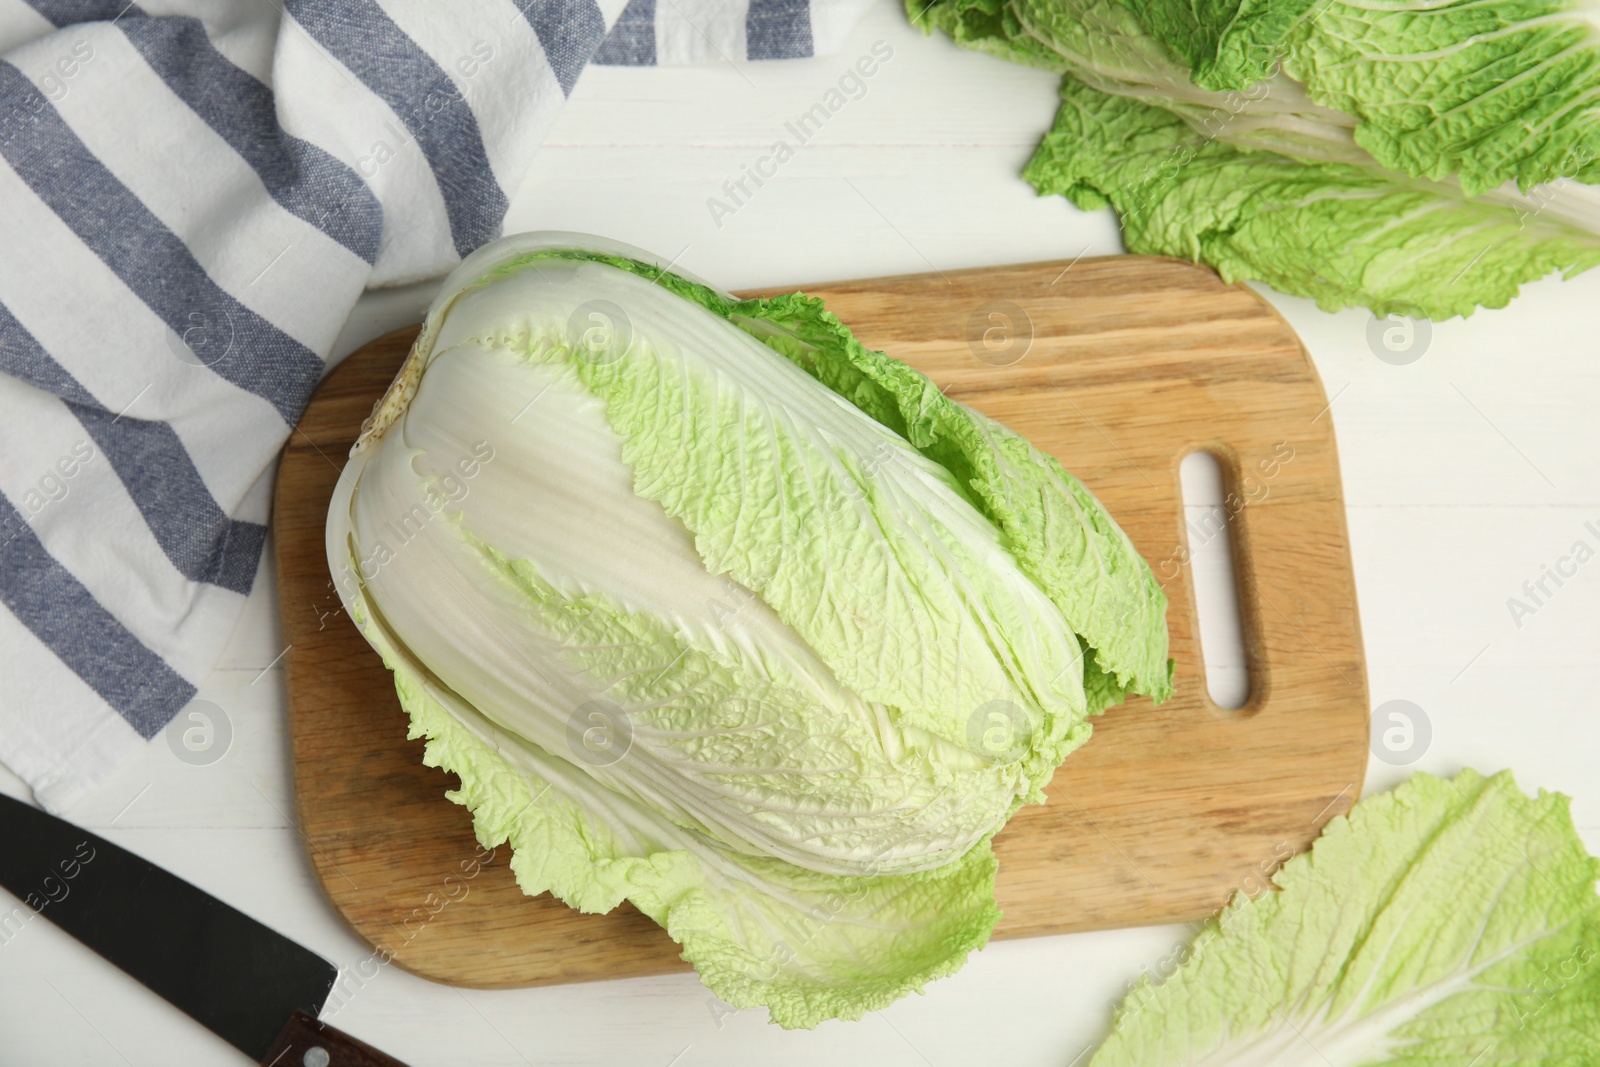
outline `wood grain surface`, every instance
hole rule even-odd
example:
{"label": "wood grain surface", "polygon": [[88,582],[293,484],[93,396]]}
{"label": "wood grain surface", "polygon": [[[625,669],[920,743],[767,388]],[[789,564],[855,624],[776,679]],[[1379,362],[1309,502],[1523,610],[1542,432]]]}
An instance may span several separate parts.
{"label": "wood grain surface", "polygon": [[[953,397],[1001,420],[1059,458],[1099,496],[1156,570],[1167,591],[1177,693],[1163,706],[1136,699],[1098,719],[1093,739],[1056,772],[1047,805],[1023,809],[996,839],[1003,938],[1197,919],[1261,880],[1359,796],[1367,758],[1368,698],[1332,422],[1317,373],[1290,328],[1255,294],[1188,263],[1145,257],[1122,256],[807,286],[863,339],[926,372]],[[311,860],[333,904],[376,953],[424,977],[475,987],[504,987],[635,976],[687,969],[666,933],[626,905],[609,915],[581,915],[548,897],[524,897],[507,870],[508,849],[481,857],[465,810],[443,799],[455,777],[422,766],[422,741],[411,741],[387,671],[339,609],[322,548],[326,504],[357,430],[404,357],[415,329],[379,338],[345,360],[320,387],[282,457],[274,520],[298,814]],[[1231,526],[1251,681],[1250,701],[1236,712],[1217,709],[1206,693],[1178,481],[1179,461],[1196,448],[1216,454],[1242,507]]]}

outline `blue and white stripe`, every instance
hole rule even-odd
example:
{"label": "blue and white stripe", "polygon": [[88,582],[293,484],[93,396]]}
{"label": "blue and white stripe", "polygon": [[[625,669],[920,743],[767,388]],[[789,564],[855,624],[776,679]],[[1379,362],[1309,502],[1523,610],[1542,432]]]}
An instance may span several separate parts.
{"label": "blue and white stripe", "polygon": [[424,0],[287,0],[281,5],[169,0],[153,11],[122,0],[0,0],[0,758],[58,811],[73,802],[181,710],[217,657],[259,570],[275,457],[325,370],[332,343],[364,289],[436,276],[500,232],[508,203],[561,104],[588,63],[629,66],[801,57],[835,48],[866,0],[488,0],[444,7]]}

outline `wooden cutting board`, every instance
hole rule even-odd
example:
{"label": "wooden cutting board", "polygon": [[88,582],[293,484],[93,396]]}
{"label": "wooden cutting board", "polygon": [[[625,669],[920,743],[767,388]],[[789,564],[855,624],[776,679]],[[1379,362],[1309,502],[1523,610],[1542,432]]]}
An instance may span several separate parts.
{"label": "wooden cutting board", "polygon": [[[1192,264],[1149,257],[1123,256],[809,286],[863,339],[926,372],[953,397],[998,418],[1056,456],[1100,497],[1159,574],[1167,591],[1177,695],[1159,708],[1140,698],[1107,713],[1054,777],[1048,805],[1023,809],[998,837],[1000,938],[1197,919],[1215,911],[1237,890],[1258,891],[1266,875],[1359,796],[1367,759],[1368,698],[1334,437],[1322,384],[1295,334],[1260,297]],[[361,936],[415,974],[468,986],[503,987],[644,975],[687,969],[666,933],[627,905],[608,915],[581,915],[546,896],[526,898],[509,875],[507,847],[479,864],[468,812],[443,799],[455,776],[422,766],[423,742],[410,740],[388,673],[340,609],[324,559],[323,524],[332,489],[359,427],[406,354],[414,328],[375,340],[340,364],[314,396],[280,463],[274,519],[297,805],[311,860],[333,904]],[[1195,448],[1216,454],[1242,507],[1231,527],[1253,694],[1243,709],[1223,712],[1207,698],[1179,494],[1178,462]]]}

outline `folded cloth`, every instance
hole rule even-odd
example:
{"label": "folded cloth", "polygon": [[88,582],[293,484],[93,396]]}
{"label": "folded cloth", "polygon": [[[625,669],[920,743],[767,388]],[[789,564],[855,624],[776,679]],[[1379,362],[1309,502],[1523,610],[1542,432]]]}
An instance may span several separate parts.
{"label": "folded cloth", "polygon": [[51,809],[64,810],[171,720],[215,662],[256,577],[276,456],[320,378],[335,339],[362,290],[437,276],[501,231],[508,200],[585,64],[646,65],[799,57],[836,48],[867,0],[518,0],[441,4],[424,0],[291,0],[246,4],[169,0],[150,12],[119,0],[0,0],[0,606],[0,757]]}

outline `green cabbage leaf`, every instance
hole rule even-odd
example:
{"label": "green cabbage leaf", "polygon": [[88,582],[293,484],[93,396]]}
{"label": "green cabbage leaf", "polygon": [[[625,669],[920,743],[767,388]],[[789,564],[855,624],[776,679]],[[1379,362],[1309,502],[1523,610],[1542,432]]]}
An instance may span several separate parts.
{"label": "green cabbage leaf", "polygon": [[1111,1035],[1089,1060],[1090,1067],[1300,1064],[1322,1067],[1537,1064],[1574,1067],[1600,1062],[1600,861],[1589,855],[1572,824],[1567,797],[1555,794],[1524,795],[1507,771],[1488,778],[1469,770],[1450,780],[1420,773],[1393,792],[1364,800],[1329,823],[1311,851],[1287,862],[1273,878],[1274,888],[1253,900],[1241,893],[1198,935],[1172,976],[1158,984],[1146,979],[1133,989],[1117,1012]]}
{"label": "green cabbage leaf", "polygon": [[1282,291],[1310,296],[1328,310],[1365,305],[1379,315],[1400,314],[1430,318],[1470,315],[1478,306],[1505,306],[1524,282],[1558,271],[1569,277],[1600,263],[1600,239],[1575,229],[1561,218],[1554,200],[1551,209],[1464,196],[1459,186],[1386,175],[1370,167],[1340,161],[1295,159],[1275,152],[1250,150],[1202,135],[1173,111],[1127,97],[1101,93],[1069,77],[1062,82],[1062,107],[1023,174],[1043,194],[1060,194],[1084,209],[1115,206],[1129,250],[1206,262],[1228,280],[1260,280]]}
{"label": "green cabbage leaf", "polygon": [[942,29],[961,45],[1064,74],[1058,118],[1023,174],[1043,194],[1062,194],[1083,208],[1114,207],[1129,251],[1185,257],[1214,266],[1227,280],[1260,280],[1329,308],[1366,305],[1376,313],[1443,318],[1506,304],[1524,283],[1557,271],[1569,277],[1600,262],[1600,134],[1600,42],[1590,8],[1563,0],[1488,5],[1480,0],[1261,0],[1185,3],[1160,0],[907,0],[913,19],[929,30]]}

